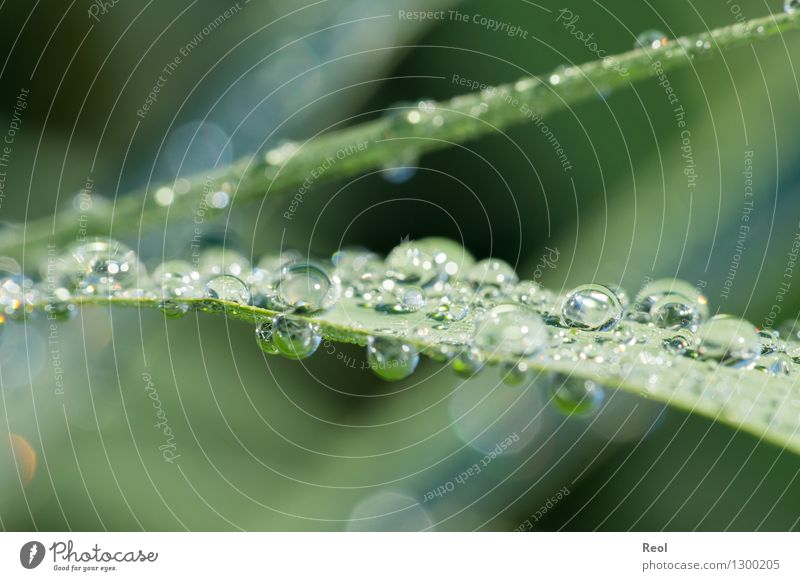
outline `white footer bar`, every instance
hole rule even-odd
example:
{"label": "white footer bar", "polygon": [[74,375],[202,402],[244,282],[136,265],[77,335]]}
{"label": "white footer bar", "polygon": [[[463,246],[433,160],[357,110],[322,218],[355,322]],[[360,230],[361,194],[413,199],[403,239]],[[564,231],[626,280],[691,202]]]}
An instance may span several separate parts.
{"label": "white footer bar", "polygon": [[467,579],[517,578],[534,579],[572,578],[583,573],[593,579],[800,579],[800,536],[790,533],[348,533],[5,533],[0,534],[0,579],[86,578],[123,579],[172,579],[197,573],[204,579],[220,577],[227,580],[259,578],[280,579],[370,580]]}

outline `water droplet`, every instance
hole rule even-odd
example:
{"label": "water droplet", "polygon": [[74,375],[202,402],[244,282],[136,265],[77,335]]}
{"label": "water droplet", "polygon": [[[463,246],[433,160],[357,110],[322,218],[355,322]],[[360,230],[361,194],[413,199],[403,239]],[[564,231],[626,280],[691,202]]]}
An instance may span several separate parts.
{"label": "water droplet", "polygon": [[434,310],[427,314],[427,317],[433,320],[441,322],[447,322],[460,321],[466,318],[469,312],[469,304],[458,300],[454,301],[444,296],[439,304]]}
{"label": "water droplet", "polygon": [[755,368],[776,376],[783,376],[790,375],[794,368],[794,362],[792,358],[785,353],[776,352],[758,358]]}
{"label": "water droplet", "polygon": [[289,316],[281,315],[272,320],[272,338],[275,348],[285,357],[292,359],[304,359],[314,354],[319,346],[322,338],[320,329],[317,323]]}
{"label": "water droplet", "polygon": [[407,182],[415,176],[418,170],[419,159],[416,151],[406,151],[399,157],[383,165],[381,173],[383,179],[392,184],[399,184]]}
{"label": "water droplet", "polygon": [[470,268],[467,274],[467,280],[475,286],[493,286],[499,288],[504,288],[517,284],[519,279],[513,267],[507,263],[499,259],[490,258],[479,261]]}
{"label": "water droplet", "polygon": [[188,304],[172,300],[162,300],[159,304],[159,308],[166,317],[172,319],[180,318],[187,314],[190,309]]}
{"label": "water droplet", "polygon": [[340,284],[354,287],[358,290],[364,290],[367,285],[375,285],[385,277],[386,271],[381,257],[376,254],[361,248],[348,247],[341,249],[334,254],[331,259],[334,266],[334,277]]}
{"label": "water droplet", "polygon": [[761,352],[761,344],[760,339],[753,325],[747,321],[726,315],[717,315],[699,326],[697,335],[700,341],[698,351],[699,355],[704,358],[717,361],[724,365],[735,367],[748,367],[754,362]]}
{"label": "water droplet", "polygon": [[469,378],[473,377],[481,371],[483,367],[483,363],[480,351],[473,347],[464,346],[458,353],[451,363],[453,371],[458,375],[462,377]]}
{"label": "water droplet", "polygon": [[398,381],[410,376],[416,368],[419,362],[419,355],[415,347],[398,339],[383,337],[370,337],[368,341],[367,350],[368,363],[373,372],[381,378],[388,381]]}
{"label": "water droplet", "polygon": [[679,294],[668,294],[657,300],[651,307],[651,319],[658,326],[662,328],[675,330],[685,328],[695,332],[701,321],[701,316],[697,307]]}
{"label": "water droplet", "polygon": [[515,363],[507,362],[503,362],[500,367],[500,372],[503,383],[510,386],[517,387],[523,385],[528,382],[530,372],[528,364],[524,361],[520,361]]}
{"label": "water droplet", "polygon": [[460,244],[454,241],[445,238],[437,237],[427,237],[416,241],[417,246],[431,256],[438,272],[446,278],[453,280],[459,278],[463,272],[474,265],[475,260],[471,253]]}
{"label": "water droplet", "polygon": [[635,42],[634,48],[658,49],[667,45],[668,39],[663,32],[656,30],[647,30],[638,35]]}
{"label": "water droplet", "polygon": [[294,262],[286,265],[282,268],[280,277],[275,287],[278,301],[285,309],[298,313],[314,313],[328,310],[333,307],[339,298],[340,288],[338,282],[332,280],[325,269],[321,266],[312,262]]}
{"label": "water droplet", "polygon": [[38,294],[31,279],[21,276],[11,276],[5,278],[0,281],[0,315],[11,320],[21,320],[27,317],[33,310],[33,304]]}
{"label": "water droplet", "polygon": [[620,322],[623,312],[623,308],[618,298],[609,288],[598,284],[586,284],[573,289],[564,300],[561,311],[561,320],[565,326],[583,329],[605,331],[610,330]]}
{"label": "water droplet", "polygon": [[269,320],[259,324],[256,328],[255,333],[257,342],[262,351],[267,354],[273,355],[281,353],[274,343],[273,328],[273,321]]}
{"label": "water droplet", "polygon": [[551,385],[552,402],[555,408],[566,415],[586,415],[592,413],[600,407],[605,397],[604,389],[594,381],[569,375],[557,374]]}
{"label": "water droplet", "polygon": [[122,290],[133,288],[145,277],[144,269],[140,264],[135,252],[116,240],[105,238],[98,238],[93,241],[76,244],[70,247],[54,266],[54,273],[60,285],[67,289],[81,294],[110,296]]}
{"label": "water droplet", "polygon": [[800,12],[800,0],[785,0],[784,5],[784,12],[788,14],[795,14]]}
{"label": "water droplet", "polygon": [[[427,298],[423,289],[415,286],[404,286],[402,287],[397,287],[391,292],[385,293],[382,297],[382,301],[375,306],[376,311],[393,314],[400,314],[416,312],[424,308],[427,302]],[[387,302],[387,298],[392,299]]]}
{"label": "water droplet", "polygon": [[402,243],[393,249],[387,257],[385,263],[389,275],[395,280],[404,284],[413,284],[424,286],[440,276],[433,256],[417,245],[416,241],[411,241]]}
{"label": "water droplet", "polygon": [[650,313],[653,306],[657,301],[667,295],[679,295],[696,308],[702,320],[705,320],[708,316],[708,303],[707,299],[696,287],[685,281],[677,279],[658,279],[645,285],[637,295],[635,299],[635,308],[646,313]]}
{"label": "water droplet", "polygon": [[762,355],[784,350],[784,346],[779,334],[775,329],[767,328],[761,328],[758,332],[762,347]]}
{"label": "water droplet", "polygon": [[242,280],[235,276],[227,274],[212,277],[205,285],[205,296],[213,299],[217,299],[247,305],[250,301],[250,293],[246,284]]}
{"label": "water droplet", "polygon": [[473,340],[476,347],[484,351],[498,355],[525,356],[535,354],[545,347],[549,338],[547,329],[541,317],[534,311],[525,307],[513,304],[502,304],[493,308],[483,315],[476,325]]}
{"label": "water droplet", "polygon": [[692,348],[696,342],[696,339],[692,333],[684,328],[678,331],[673,335],[663,340],[663,345],[664,349],[671,353],[678,355],[684,355]]}

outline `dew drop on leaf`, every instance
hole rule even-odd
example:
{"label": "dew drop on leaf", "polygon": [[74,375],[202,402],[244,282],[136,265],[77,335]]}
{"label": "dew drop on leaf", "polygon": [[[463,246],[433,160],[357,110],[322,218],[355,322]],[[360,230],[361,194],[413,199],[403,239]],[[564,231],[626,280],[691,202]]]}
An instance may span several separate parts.
{"label": "dew drop on leaf", "polygon": [[419,355],[415,347],[399,339],[383,337],[370,337],[367,346],[367,355],[369,366],[378,377],[388,381],[398,381],[410,376],[416,368],[419,362]]}
{"label": "dew drop on leaf", "polygon": [[698,350],[700,356],[706,359],[713,360],[727,366],[736,367],[747,367],[754,363],[761,352],[761,342],[754,326],[747,321],[728,315],[718,315],[699,326],[697,334],[700,342]]}
{"label": "dew drop on leaf", "polygon": [[578,377],[557,374],[551,385],[552,403],[557,410],[566,415],[587,415],[599,409],[605,397],[604,389],[593,381]]}
{"label": "dew drop on leaf", "polygon": [[314,354],[319,346],[322,338],[319,325],[316,323],[293,317],[280,315],[272,320],[272,339],[275,347],[281,355],[290,359],[304,359]]}
{"label": "dew drop on leaf", "polygon": [[479,261],[470,268],[467,274],[467,280],[474,285],[478,287],[489,286],[500,288],[516,285],[519,279],[513,267],[504,261],[497,259],[490,258]]}
{"label": "dew drop on leaf", "polygon": [[604,331],[610,330],[618,324],[623,314],[623,308],[618,298],[609,288],[598,284],[585,284],[574,289],[565,297],[561,310],[561,320],[565,326],[582,329]]}
{"label": "dew drop on leaf", "polygon": [[658,49],[664,47],[668,43],[668,39],[663,32],[656,30],[646,30],[637,36],[635,43],[634,48]]}
{"label": "dew drop on leaf", "polygon": [[274,355],[280,353],[279,349],[275,346],[273,332],[273,320],[269,320],[261,323],[256,327],[255,332],[256,340],[258,345],[263,352],[267,354]]}
{"label": "dew drop on leaf", "polygon": [[205,296],[209,298],[222,300],[237,303],[244,305],[249,304],[250,300],[250,293],[246,284],[242,280],[235,276],[227,274],[212,277],[205,285]]}
{"label": "dew drop on leaf", "polygon": [[283,266],[275,288],[277,295],[277,300],[286,310],[298,313],[315,313],[329,310],[335,304],[339,297],[340,289],[338,282],[332,280],[327,271],[321,266],[312,262],[293,262]]}
{"label": "dew drop on leaf", "polygon": [[508,303],[499,305],[491,309],[482,316],[476,325],[473,339],[475,347],[494,355],[503,356],[524,356],[536,354],[546,346],[549,336],[546,326],[541,317],[534,311],[523,306]]}

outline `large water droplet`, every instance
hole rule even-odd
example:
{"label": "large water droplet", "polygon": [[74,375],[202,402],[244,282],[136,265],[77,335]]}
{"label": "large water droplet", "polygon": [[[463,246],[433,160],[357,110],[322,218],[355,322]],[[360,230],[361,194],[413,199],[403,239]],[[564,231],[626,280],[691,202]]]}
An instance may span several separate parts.
{"label": "large water droplet", "polygon": [[250,293],[246,284],[236,276],[225,274],[214,277],[205,284],[205,296],[213,299],[217,299],[247,305],[250,301]]}
{"label": "large water droplet", "polygon": [[698,352],[702,357],[717,361],[724,365],[736,367],[749,367],[761,353],[761,342],[754,326],[747,321],[726,315],[717,315],[699,326],[697,334],[700,342]]}
{"label": "large water droplet", "polygon": [[592,413],[600,407],[605,397],[604,389],[594,381],[569,375],[557,374],[551,385],[552,402],[555,408],[566,415],[586,415]]}
{"label": "large water droplet", "polygon": [[541,317],[534,311],[522,306],[511,304],[502,304],[493,308],[483,315],[476,325],[473,340],[476,347],[491,354],[501,355],[524,356],[535,354],[540,351],[546,346],[549,336],[547,329]]}
{"label": "large water droplet", "polygon": [[117,241],[109,238],[99,238],[93,241],[75,244],[59,259],[54,269],[60,285],[82,294],[107,296],[115,294],[121,290],[132,288],[138,284],[145,274],[134,251]]}
{"label": "large water droplet", "polygon": [[326,270],[316,263],[308,262],[293,262],[284,266],[275,288],[278,301],[285,309],[298,313],[314,313],[328,310],[333,307],[339,297],[340,287],[338,283],[330,278]]}
{"label": "large water droplet", "polygon": [[419,362],[419,355],[415,347],[398,339],[383,337],[370,337],[367,346],[368,363],[373,372],[381,378],[388,381],[398,381],[410,376],[416,368]]}
{"label": "large water droplet", "polygon": [[314,354],[319,346],[322,338],[319,325],[313,322],[289,316],[277,316],[272,323],[272,335],[274,345],[283,356],[292,359],[304,359]]}
{"label": "large water droplet", "polygon": [[784,5],[784,12],[788,14],[795,14],[800,12],[800,0],[785,0]]}
{"label": "large water droplet", "polygon": [[610,330],[620,322],[623,312],[623,308],[618,298],[609,288],[598,284],[586,284],[573,289],[564,300],[561,311],[562,322],[565,326],[583,329],[605,331]]}

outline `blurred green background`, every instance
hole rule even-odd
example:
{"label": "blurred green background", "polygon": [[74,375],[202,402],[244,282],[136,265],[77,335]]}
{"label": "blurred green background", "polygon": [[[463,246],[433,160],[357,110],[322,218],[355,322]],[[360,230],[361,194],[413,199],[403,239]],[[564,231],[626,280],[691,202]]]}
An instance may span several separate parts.
{"label": "blurred green background", "polygon": [[[531,521],[535,530],[784,530],[798,527],[800,459],[752,437],[618,392],[611,395],[599,415],[568,419],[547,407],[540,386],[509,387],[494,369],[466,382],[429,360],[400,384],[386,384],[362,367],[362,349],[328,344],[306,362],[263,357],[247,324],[198,315],[168,322],[157,312],[91,309],[52,330],[46,320],[6,326],[0,337],[1,431],[16,434],[12,447],[0,445],[0,524],[4,530],[397,530],[511,530]],[[96,193],[112,200],[150,180],[169,180],[343,124],[374,118],[395,103],[460,94],[452,75],[491,85],[597,58],[556,19],[562,7],[581,17],[575,24],[609,54],[628,51],[643,30],[660,29],[673,38],[782,10],[781,0],[695,3],[682,0],[588,1],[329,0],[306,4],[287,0],[244,3],[199,42],[196,35],[236,3],[223,1],[120,3],[90,18],[91,2],[48,2],[47,6],[14,0],[0,7],[3,64],[0,70],[0,131],[7,127],[21,88],[31,92],[11,154],[0,212],[2,222],[23,222],[69,205],[90,176]],[[404,237],[444,236],[460,240],[477,257],[501,257],[530,279],[543,255],[558,249],[558,264],[542,271],[542,284],[557,289],[595,280],[636,290],[647,277],[677,276],[704,285],[713,310],[736,313],[762,325],[775,300],[800,219],[797,53],[800,35],[790,34],[684,67],[668,76],[685,111],[697,176],[697,188],[688,190],[680,131],[662,87],[654,80],[598,98],[546,120],[576,168],[566,173],[541,133],[526,125],[421,158],[416,176],[397,185],[374,173],[344,183],[316,184],[290,223],[282,218],[287,199],[271,195],[260,205],[238,207],[203,231],[208,245],[224,242],[255,258],[285,245],[326,257],[343,245],[360,245],[385,254]],[[187,216],[173,215],[158,231],[120,238],[137,249],[150,269],[165,258],[188,258],[193,227]],[[420,22],[399,17],[399,10],[455,10],[521,26],[526,39],[455,20]],[[165,65],[196,40],[144,119],[136,114]],[[165,461],[148,376],[172,433],[177,461]],[[797,317],[800,301],[795,281],[775,322]],[[753,201],[745,245],[736,249],[745,206]],[[496,459],[486,455],[510,435],[520,440]],[[745,159],[752,152],[752,197],[745,196]],[[722,292],[735,254],[741,256],[729,294]],[[22,269],[35,275],[40,256],[25,254]],[[481,473],[454,480],[477,463]],[[550,501],[565,486],[569,495]]]}

